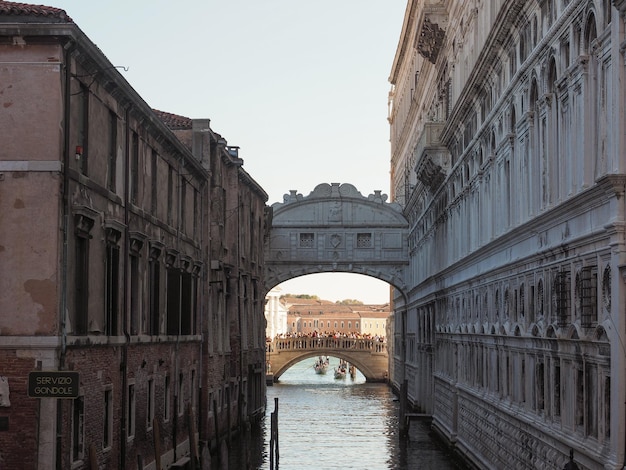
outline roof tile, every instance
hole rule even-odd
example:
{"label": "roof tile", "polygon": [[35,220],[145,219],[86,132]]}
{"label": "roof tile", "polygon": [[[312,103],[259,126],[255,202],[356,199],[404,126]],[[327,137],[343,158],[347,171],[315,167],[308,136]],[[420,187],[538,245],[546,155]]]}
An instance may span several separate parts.
{"label": "roof tile", "polygon": [[58,22],[64,22],[73,23],[72,17],[71,19],[64,10],[43,5],[38,5],[5,1],[0,1],[0,16],[42,17],[49,21],[52,20],[58,20]]}
{"label": "roof tile", "polygon": [[172,130],[179,130],[192,129],[192,119],[187,117],[182,116],[153,109],[155,113],[161,120],[166,126]]}

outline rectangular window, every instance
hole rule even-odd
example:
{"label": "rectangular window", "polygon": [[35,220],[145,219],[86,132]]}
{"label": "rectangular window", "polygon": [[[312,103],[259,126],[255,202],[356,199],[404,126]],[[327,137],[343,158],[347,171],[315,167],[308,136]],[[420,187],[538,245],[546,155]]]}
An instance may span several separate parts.
{"label": "rectangular window", "polygon": [[109,112],[108,159],[108,180],[107,184],[109,190],[115,192],[116,188],[117,157],[117,115],[112,111]]}
{"label": "rectangular window", "polygon": [[79,95],[78,96],[80,101],[78,107],[79,115],[77,121],[78,145],[83,150],[81,155],[77,150],[76,154],[79,155],[79,166],[82,174],[87,175],[88,173],[88,135],[89,113],[89,99],[90,95],[89,88],[81,83]]}
{"label": "rectangular window", "polygon": [[72,400],[72,460],[73,462],[81,460],[84,458],[84,397],[81,396]]}
{"label": "rectangular window", "polygon": [[184,401],[185,403],[184,396],[184,376],[181,372],[179,375],[178,388],[178,397],[177,401],[178,413],[179,416],[183,414],[184,410]]}
{"label": "rectangular window", "polygon": [[111,389],[109,389],[104,391],[104,401],[103,432],[103,449],[111,448],[112,438],[113,412],[113,393]]}
{"label": "rectangular window", "polygon": [[155,396],[154,379],[149,379],[147,383],[147,410],[146,414],[147,420],[147,429],[151,429],[153,426],[153,422],[155,415]]}
{"label": "rectangular window", "polygon": [[556,308],[557,322],[560,327],[566,327],[569,319],[569,276],[567,272],[563,271],[558,273],[555,282]]}
{"label": "rectangular window", "polygon": [[536,408],[539,412],[544,410],[544,396],[545,390],[544,383],[544,367],[543,363],[537,363],[535,372],[536,388]]}
{"label": "rectangular window", "polygon": [[87,334],[88,322],[88,305],[89,263],[89,239],[82,236],[76,236],[76,255],[75,278],[75,309],[73,331],[76,335],[82,335]]}
{"label": "rectangular window", "polygon": [[553,392],[554,400],[554,416],[560,416],[561,406],[561,373],[559,365],[554,365],[554,388]]}
{"label": "rectangular window", "polygon": [[164,415],[163,417],[164,421],[169,421],[171,414],[171,390],[170,377],[166,375],[165,379],[164,402]]}
{"label": "rectangular window", "polygon": [[138,335],[140,331],[140,326],[139,322],[140,314],[140,300],[139,277],[139,257],[136,255],[131,255],[130,258],[130,329],[131,335]]}
{"label": "rectangular window", "polygon": [[357,248],[371,248],[372,246],[372,234],[370,233],[357,233]]}
{"label": "rectangular window", "polygon": [[193,213],[192,217],[193,225],[193,238],[196,239],[198,234],[198,225],[199,213],[198,215],[199,207],[199,195],[198,191],[194,190],[193,194],[194,198],[193,203]]}
{"label": "rectangular window", "polygon": [[314,233],[300,233],[300,241],[299,246],[305,248],[310,248],[314,247]]}
{"label": "rectangular window", "polygon": [[118,314],[119,290],[119,246],[107,242],[106,251],[106,265],[105,269],[106,273],[105,286],[106,318],[106,335],[111,336],[117,335],[118,331]]}
{"label": "rectangular window", "polygon": [[611,434],[611,384],[610,376],[606,376],[604,380],[604,433],[605,439],[607,442],[610,438]]}
{"label": "rectangular window", "polygon": [[174,193],[174,170],[170,165],[168,168],[168,182],[167,205],[167,222],[169,225],[173,225],[173,215]]}
{"label": "rectangular window", "polygon": [[586,386],[585,384],[586,397],[584,405],[586,405],[586,434],[596,438],[598,437],[598,408],[600,401],[600,397],[598,391],[597,367],[591,363],[586,366],[585,376]]}
{"label": "rectangular window", "polygon": [[520,391],[520,395],[521,393],[520,400],[523,404],[526,400],[526,367],[525,359],[523,357],[521,360],[521,370]]}
{"label": "rectangular window", "polygon": [[169,268],[167,270],[167,335],[176,335],[180,334],[181,308],[181,277],[179,269]]}
{"label": "rectangular window", "polygon": [[139,138],[137,133],[133,131],[132,135],[131,150],[130,173],[130,187],[131,185],[130,194],[131,202],[135,204],[137,203],[139,191],[138,187],[139,185]]}
{"label": "rectangular window", "polygon": [[193,368],[191,371],[190,388],[190,400],[192,408],[195,410],[197,406],[197,398],[196,391],[197,385],[196,372]]}
{"label": "rectangular window", "polygon": [[597,272],[593,272],[590,267],[584,267],[580,273],[580,281],[581,285],[580,289],[581,317],[581,324],[583,327],[590,328],[594,326],[597,322]]}
{"label": "rectangular window", "polygon": [[186,192],[187,194],[187,184],[185,178],[181,178],[180,199],[181,197],[180,204],[180,230],[184,233],[186,233],[187,225],[186,217],[188,212],[186,207],[187,201],[186,202],[187,197]]}
{"label": "rectangular window", "polygon": [[136,405],[135,384],[128,384],[127,411],[127,437],[130,438],[134,437],[135,433],[135,417]]}
{"label": "rectangular window", "polygon": [[576,426],[584,426],[585,399],[584,401],[585,390],[584,373],[581,367],[580,369],[576,369],[576,398],[575,421]]}
{"label": "rectangular window", "polygon": [[151,213],[155,216],[157,216],[158,186],[158,168],[157,164],[158,160],[158,155],[156,150],[152,150],[151,173]]}
{"label": "rectangular window", "polygon": [[195,321],[195,286],[194,288],[195,281],[191,273],[182,273],[181,314],[181,334],[188,335],[195,333],[194,323]]}
{"label": "rectangular window", "polygon": [[159,335],[160,313],[160,264],[158,258],[151,258],[149,262],[149,278],[150,304],[149,335]]}

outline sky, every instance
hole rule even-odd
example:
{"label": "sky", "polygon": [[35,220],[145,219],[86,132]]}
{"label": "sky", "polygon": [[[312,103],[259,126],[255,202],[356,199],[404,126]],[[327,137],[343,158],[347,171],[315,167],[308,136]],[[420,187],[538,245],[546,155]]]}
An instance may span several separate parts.
{"label": "sky", "polygon": [[[352,183],[365,197],[377,190],[389,195],[390,154],[388,112],[389,77],[403,21],[407,0],[167,0],[110,0],[104,1],[66,0],[45,0],[36,2],[63,9],[152,108],[192,118],[209,118],[211,129],[224,137],[230,146],[239,146],[245,169],[267,192],[269,205],[283,201],[283,195],[294,189],[306,197],[319,183]],[[388,284],[360,275],[325,274],[295,279],[280,287],[286,292],[317,295],[326,300],[358,299],[368,303],[383,303],[389,300]]]}

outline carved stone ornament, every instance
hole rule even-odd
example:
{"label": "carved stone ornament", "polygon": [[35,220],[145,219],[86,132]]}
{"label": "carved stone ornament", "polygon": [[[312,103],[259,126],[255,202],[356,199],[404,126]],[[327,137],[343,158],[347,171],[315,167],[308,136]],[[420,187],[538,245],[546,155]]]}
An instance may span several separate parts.
{"label": "carved stone ornament", "polygon": [[433,64],[436,63],[437,58],[442,45],[445,34],[445,30],[441,29],[437,23],[432,23],[430,19],[426,17],[423,22],[421,30],[419,34],[417,48],[419,53]]}

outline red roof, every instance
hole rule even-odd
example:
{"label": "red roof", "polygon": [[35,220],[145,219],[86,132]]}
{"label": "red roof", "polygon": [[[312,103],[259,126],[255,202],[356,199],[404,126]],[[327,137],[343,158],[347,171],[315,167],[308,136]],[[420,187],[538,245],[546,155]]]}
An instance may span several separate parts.
{"label": "red roof", "polygon": [[60,20],[57,22],[64,22],[73,23],[73,20],[68,16],[64,10],[43,5],[37,5],[22,3],[4,1],[0,1],[0,16],[27,16],[43,18],[48,21],[53,20]]}
{"label": "red roof", "polygon": [[172,130],[177,130],[192,129],[192,119],[187,117],[182,116],[153,109],[155,113],[166,126]]}

